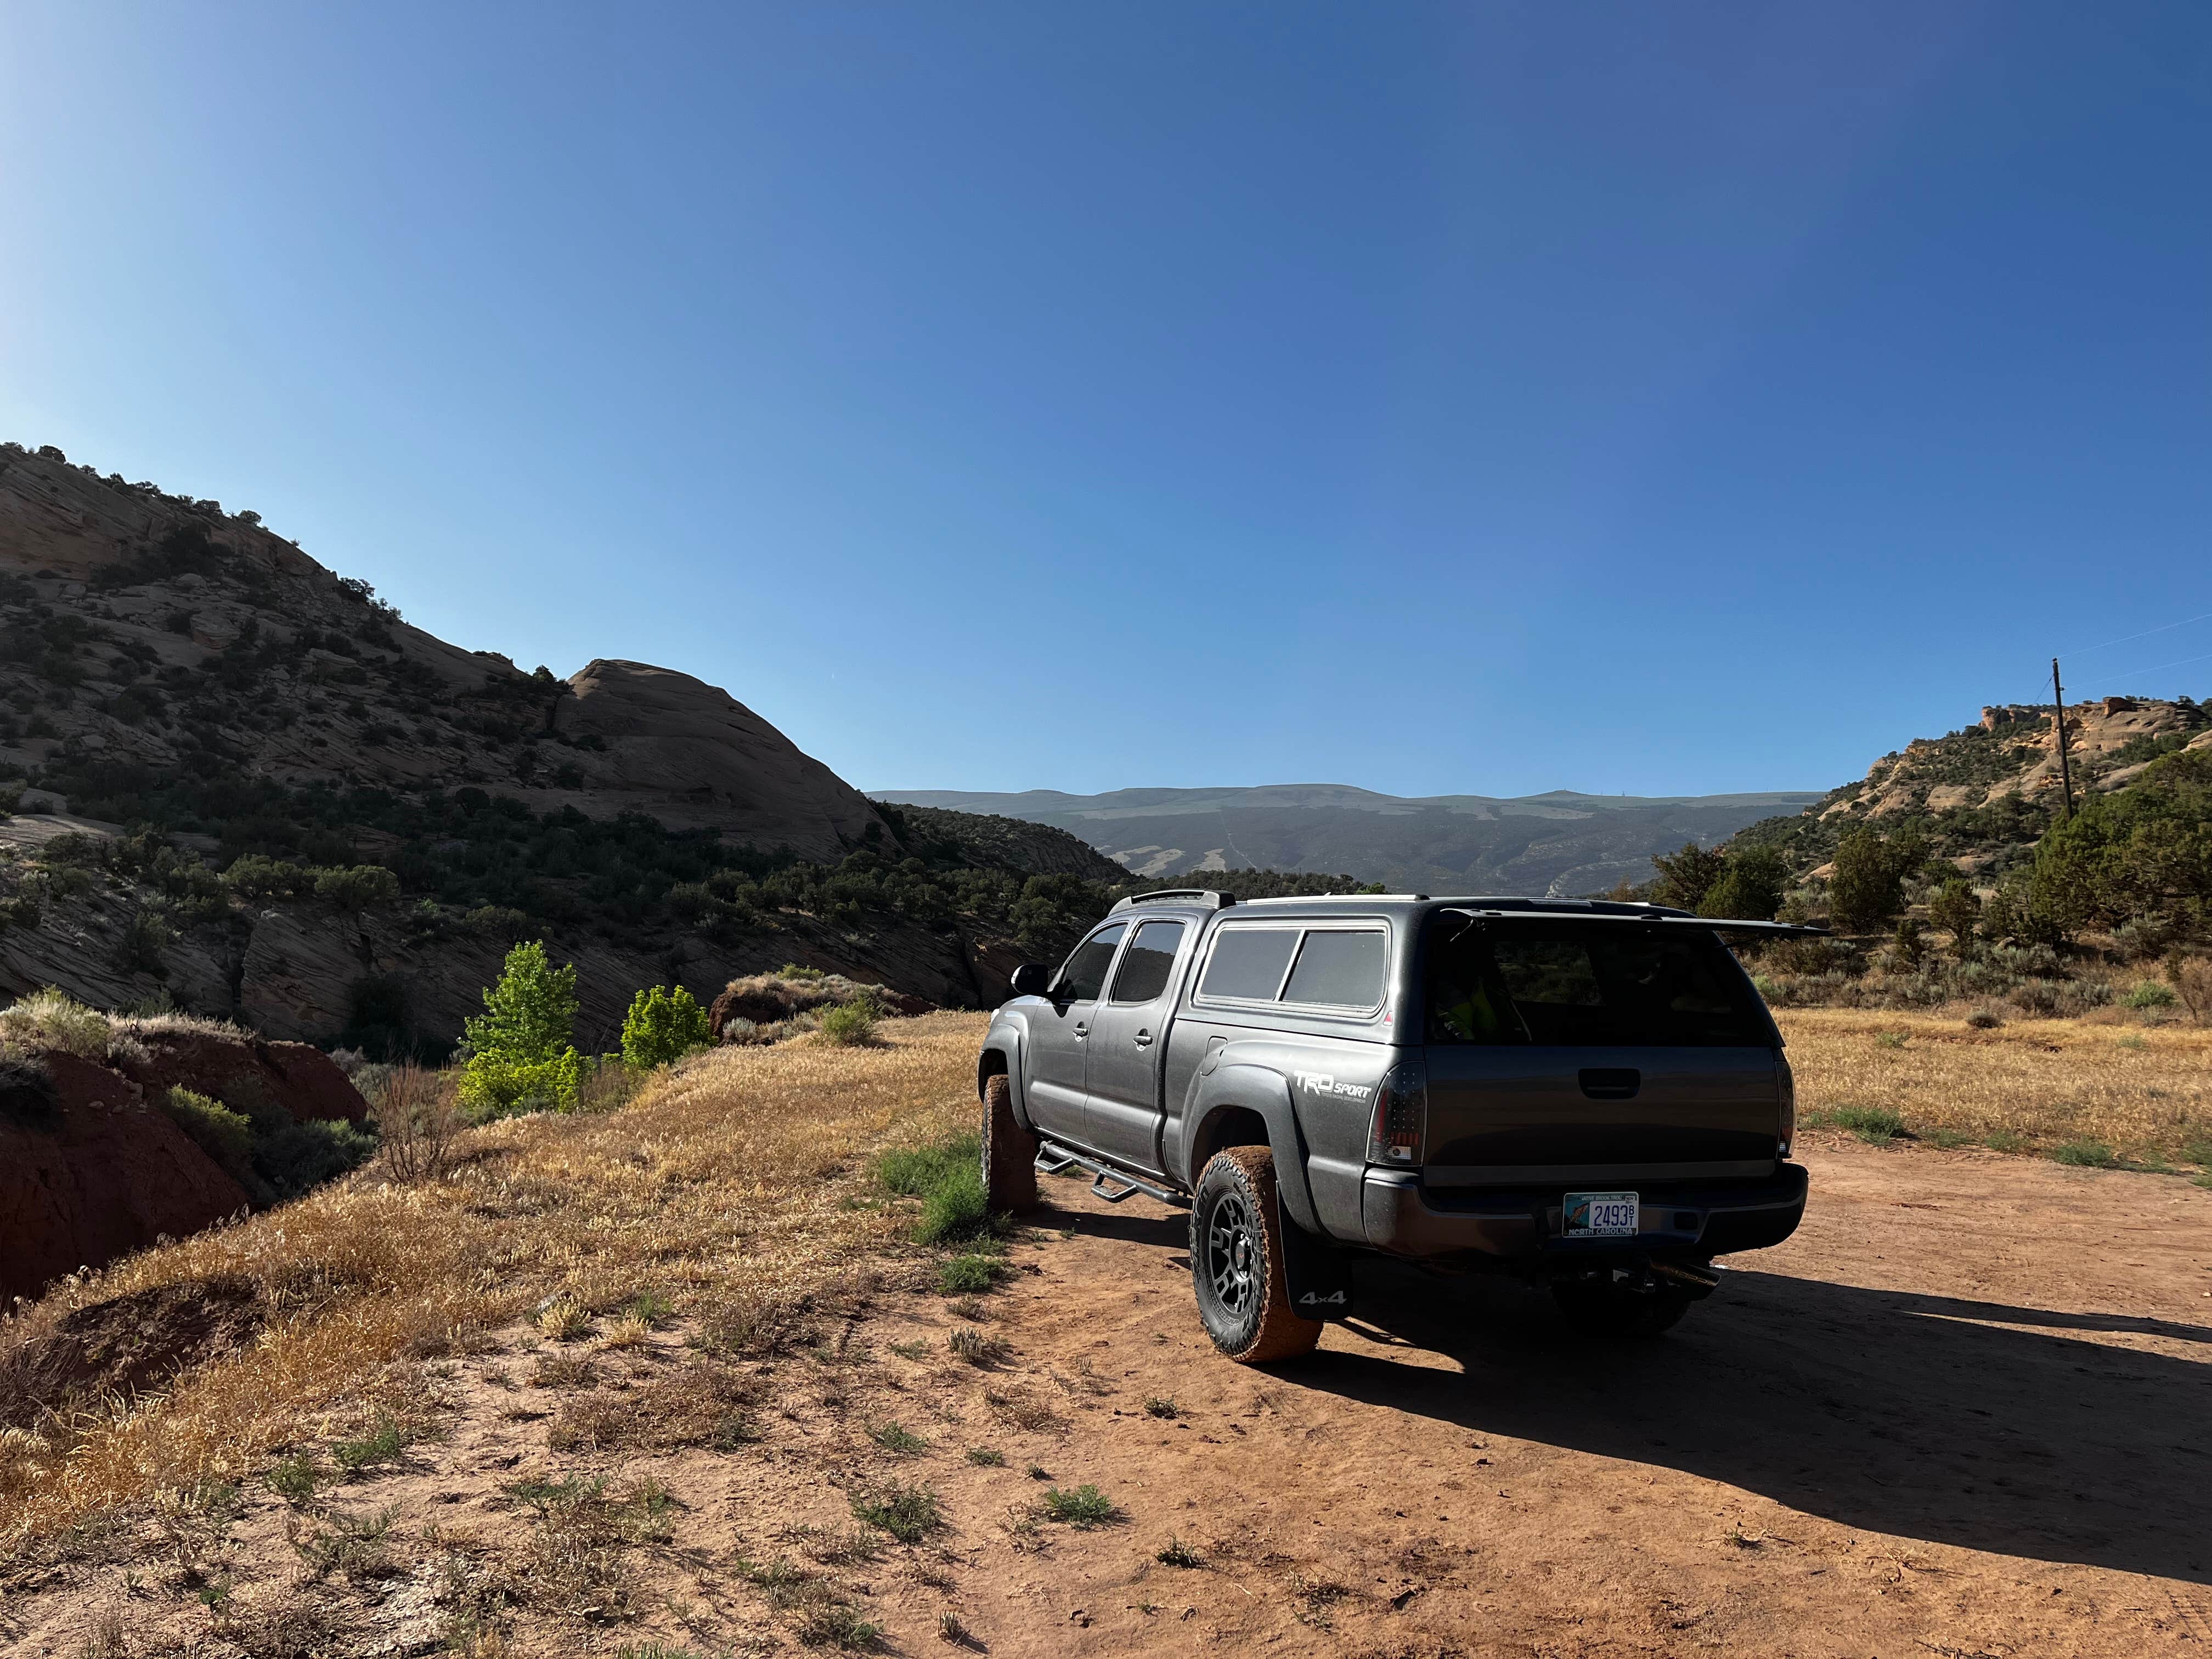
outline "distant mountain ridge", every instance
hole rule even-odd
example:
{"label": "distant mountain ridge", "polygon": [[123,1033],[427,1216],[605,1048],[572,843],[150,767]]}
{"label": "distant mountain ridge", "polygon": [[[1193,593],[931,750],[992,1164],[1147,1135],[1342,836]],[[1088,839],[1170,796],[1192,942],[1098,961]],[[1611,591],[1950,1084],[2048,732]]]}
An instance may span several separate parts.
{"label": "distant mountain ridge", "polygon": [[1708,796],[1628,797],[1557,791],[1514,799],[1463,793],[1408,799],[1335,783],[1215,788],[1131,788],[1087,796],[1047,790],[1012,793],[877,789],[876,800],[1023,819],[1069,831],[1139,876],[1161,878],[1243,866],[1347,872],[1401,890],[1561,896],[1589,892],[1651,877],[1650,856],[1693,841],[1711,846],[1758,821],[1799,811],[1823,799],[1818,792],[1761,792]]}

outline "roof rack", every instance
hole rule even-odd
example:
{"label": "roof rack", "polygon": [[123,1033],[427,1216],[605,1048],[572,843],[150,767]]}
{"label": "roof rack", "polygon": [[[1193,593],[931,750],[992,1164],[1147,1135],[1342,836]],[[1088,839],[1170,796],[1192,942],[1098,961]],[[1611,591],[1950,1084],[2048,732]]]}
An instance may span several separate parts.
{"label": "roof rack", "polygon": [[1210,890],[1188,889],[1161,890],[1122,898],[1112,906],[1109,915],[1141,906],[1158,904],[1176,904],[1216,910],[1233,905],[1237,902],[1233,895]]}

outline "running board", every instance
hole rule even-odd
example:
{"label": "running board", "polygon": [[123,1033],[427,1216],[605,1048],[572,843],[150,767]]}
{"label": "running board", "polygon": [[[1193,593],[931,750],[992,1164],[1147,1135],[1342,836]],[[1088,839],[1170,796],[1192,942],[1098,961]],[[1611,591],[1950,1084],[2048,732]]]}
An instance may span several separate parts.
{"label": "running board", "polygon": [[[1048,1141],[1041,1143],[1035,1167],[1042,1173],[1056,1175],[1074,1167],[1094,1175],[1090,1191],[1108,1203],[1118,1203],[1139,1192],[1164,1204],[1180,1206],[1188,1203],[1188,1198],[1088,1156]],[[1109,1183],[1119,1183],[1119,1190],[1109,1189]]]}

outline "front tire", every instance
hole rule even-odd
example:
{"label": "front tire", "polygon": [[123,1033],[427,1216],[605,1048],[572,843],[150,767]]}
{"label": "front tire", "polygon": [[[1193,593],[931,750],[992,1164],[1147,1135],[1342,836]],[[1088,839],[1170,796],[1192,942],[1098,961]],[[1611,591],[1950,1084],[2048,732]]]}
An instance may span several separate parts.
{"label": "front tire", "polygon": [[992,1076],[986,1082],[982,1096],[981,1174],[988,1209],[993,1212],[1023,1213],[1037,1207],[1038,1195],[1035,1162],[1037,1152],[1037,1138],[1020,1123],[1013,1110],[1009,1079],[1003,1073]]}
{"label": "front tire", "polygon": [[1607,1273],[1584,1278],[1554,1280],[1553,1296],[1570,1324],[1582,1335],[1608,1339],[1646,1339],[1662,1334],[1680,1321],[1693,1298],[1683,1287],[1662,1281],[1647,1280],[1641,1284],[1617,1279]]}
{"label": "front tire", "polygon": [[1197,1183],[1191,1210],[1189,1254],[1201,1323],[1218,1350],[1235,1362],[1255,1365],[1310,1353],[1320,1338],[1323,1322],[1297,1316],[1288,1300],[1273,1152],[1266,1147],[1242,1146],[1224,1150],[1208,1162]]}

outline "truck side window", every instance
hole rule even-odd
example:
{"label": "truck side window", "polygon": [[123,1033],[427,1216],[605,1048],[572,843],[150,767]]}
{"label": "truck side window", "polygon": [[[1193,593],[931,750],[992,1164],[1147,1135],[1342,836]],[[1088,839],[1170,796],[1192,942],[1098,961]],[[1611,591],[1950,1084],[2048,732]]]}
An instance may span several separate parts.
{"label": "truck side window", "polygon": [[1382,1002],[1387,957],[1387,934],[1379,930],[1316,930],[1307,933],[1283,995],[1285,1002],[1370,1010]]}
{"label": "truck side window", "polygon": [[1127,928],[1127,923],[1116,923],[1103,929],[1079,945],[1063,966],[1054,994],[1062,1001],[1095,1001],[1101,994],[1115,951]]}
{"label": "truck side window", "polygon": [[1300,934],[1293,928],[1223,927],[1217,935],[1200,986],[1200,997],[1259,1001],[1274,1001]]}
{"label": "truck side window", "polygon": [[1152,1002],[1165,991],[1183,935],[1185,925],[1179,921],[1147,921],[1139,926],[1115,973],[1110,1001],[1116,1005],[1139,1005]]}

